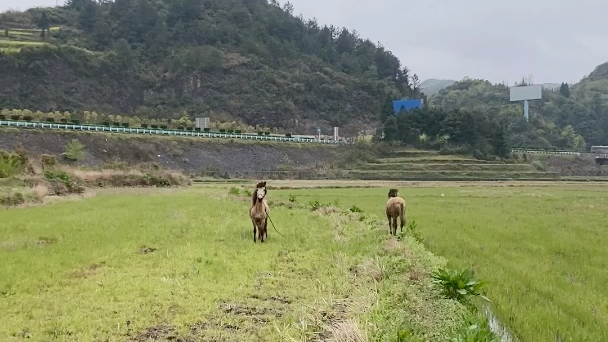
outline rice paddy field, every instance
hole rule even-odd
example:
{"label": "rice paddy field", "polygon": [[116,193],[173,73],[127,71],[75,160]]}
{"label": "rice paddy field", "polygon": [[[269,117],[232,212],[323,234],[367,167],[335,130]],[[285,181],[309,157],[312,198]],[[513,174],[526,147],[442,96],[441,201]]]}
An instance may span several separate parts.
{"label": "rice paddy field", "polygon": [[383,187],[368,189],[290,189],[275,191],[273,195],[306,203],[312,201],[337,204],[345,208],[355,205],[365,212],[382,217],[389,187],[397,187],[407,203],[407,223],[415,222],[426,247],[436,254],[446,257],[453,268],[471,267],[479,278],[488,281],[488,295],[492,301],[492,310],[499,320],[511,330],[512,335],[522,341],[608,341],[608,271],[608,186],[604,183],[477,183],[444,185],[428,183],[375,183]]}
{"label": "rice paddy field", "polygon": [[[431,273],[439,267],[472,267],[476,278],[488,281],[486,295],[492,300],[491,311],[516,339],[523,341],[608,341],[607,234],[608,188],[601,183],[495,182],[378,182],[268,181],[272,220],[281,234],[270,227],[266,244],[253,243],[251,223],[247,215],[250,199],[245,190],[251,189],[256,182],[210,182],[178,189],[104,189],[79,200],[55,201],[50,205],[0,210],[0,341],[449,341],[466,327],[467,308],[457,301],[444,299],[431,284]],[[407,203],[407,221],[415,225],[423,243],[410,236],[390,238],[383,211],[390,187],[398,188]]]}
{"label": "rice paddy field", "polygon": [[326,208],[315,211],[273,203],[272,218],[282,235],[270,228],[267,242],[254,244],[252,226],[247,214],[251,198],[243,192],[230,190],[231,185],[209,185],[178,189],[105,189],[81,199],[59,200],[44,206],[33,206],[0,211],[0,341],[304,341],[333,339],[339,341],[393,341],[404,333],[418,341],[445,341],[466,328],[467,308],[457,301],[443,298],[430,285],[430,273],[447,261],[431,254],[412,238],[392,240],[371,217]]}

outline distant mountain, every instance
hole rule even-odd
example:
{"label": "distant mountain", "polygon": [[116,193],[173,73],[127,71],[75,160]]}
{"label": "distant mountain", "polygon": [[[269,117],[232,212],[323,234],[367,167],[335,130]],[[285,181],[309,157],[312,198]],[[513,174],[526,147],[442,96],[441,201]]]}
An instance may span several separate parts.
{"label": "distant mountain", "polygon": [[[452,85],[458,81],[451,80],[427,79],[420,84],[420,88],[425,95],[431,96],[437,93],[441,90],[447,88]],[[546,89],[551,90],[559,89],[562,83],[545,83],[541,85]]]}
{"label": "distant mountain", "polygon": [[420,83],[420,88],[425,95],[429,96],[433,95],[441,90],[453,85],[457,81],[451,80],[428,79]]}

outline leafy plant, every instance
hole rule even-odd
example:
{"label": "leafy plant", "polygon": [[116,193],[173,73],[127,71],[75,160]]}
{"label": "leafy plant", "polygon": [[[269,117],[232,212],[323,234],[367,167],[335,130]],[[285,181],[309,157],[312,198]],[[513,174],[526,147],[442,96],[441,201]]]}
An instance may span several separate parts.
{"label": "leafy plant", "polygon": [[239,188],[235,187],[231,187],[229,191],[229,194],[234,195],[239,195],[240,193],[240,192]]}
{"label": "leafy plant", "polygon": [[289,202],[294,203],[296,202],[296,196],[293,194],[289,194]]}
{"label": "leafy plant", "polygon": [[311,211],[315,211],[322,207],[322,206],[321,202],[317,199],[315,200],[311,200],[309,203]]}
{"label": "leafy plant", "polygon": [[351,206],[349,210],[354,213],[363,213],[364,211],[362,209],[355,205]]}
{"label": "leafy plant", "polygon": [[78,139],[73,139],[72,141],[67,144],[66,149],[64,153],[62,153],[63,158],[70,161],[79,161],[83,159],[85,153],[84,149],[84,145],[77,140]]}
{"label": "leafy plant", "polygon": [[455,333],[455,336],[450,339],[450,342],[500,342],[500,338],[496,334],[492,332],[489,326],[486,318],[481,316],[474,316],[465,318],[465,323],[462,328]]}
{"label": "leafy plant", "polygon": [[407,226],[405,230],[397,235],[397,239],[401,240],[404,237],[408,235],[413,237],[416,241],[422,242],[423,240],[417,228],[417,224],[416,221],[410,221]]}
{"label": "leafy plant", "polygon": [[487,301],[491,301],[479,291],[487,284],[482,281],[474,280],[473,273],[470,269],[465,269],[461,271],[457,271],[440,268],[437,271],[433,272],[433,283],[442,290],[442,294],[448,298],[457,300],[465,304],[470,296],[478,296]]}
{"label": "leafy plant", "polygon": [[424,341],[421,337],[416,334],[412,329],[405,329],[403,330],[399,330],[397,333],[397,337],[396,341],[399,342],[420,342]]}
{"label": "leafy plant", "polygon": [[245,192],[243,193],[249,197],[253,196],[251,195],[253,194],[251,189],[244,189],[243,191]]}

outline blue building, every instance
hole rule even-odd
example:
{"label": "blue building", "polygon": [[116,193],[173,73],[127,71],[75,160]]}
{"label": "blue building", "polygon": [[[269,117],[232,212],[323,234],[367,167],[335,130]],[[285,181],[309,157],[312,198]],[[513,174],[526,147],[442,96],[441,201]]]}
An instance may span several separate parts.
{"label": "blue building", "polygon": [[422,109],[423,103],[423,99],[406,99],[402,100],[398,100],[394,101],[393,102],[394,113],[397,114],[402,110],[408,111],[415,108]]}

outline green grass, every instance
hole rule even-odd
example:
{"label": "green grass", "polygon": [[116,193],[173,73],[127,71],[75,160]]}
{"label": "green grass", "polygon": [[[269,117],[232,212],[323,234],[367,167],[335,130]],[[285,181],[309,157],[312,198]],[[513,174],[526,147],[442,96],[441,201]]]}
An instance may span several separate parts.
{"label": "green grass", "polygon": [[411,238],[398,243],[372,221],[358,213],[315,213],[305,209],[291,209],[272,202],[278,192],[269,193],[272,219],[285,238],[269,227],[269,240],[263,245],[252,242],[252,227],[247,214],[249,197],[228,195],[231,185],[212,185],[203,188],[160,190],[106,190],[95,197],[77,202],[61,202],[50,206],[0,211],[0,311],[3,317],[0,326],[0,341],[122,341],[153,336],[153,329],[164,339],[259,341],[310,340],[316,333],[332,331],[330,324],[345,321],[334,329],[353,335],[359,329],[368,334],[370,340],[391,341],[404,329],[426,340],[444,340],[463,324],[464,307],[458,302],[441,298],[431,287],[430,273],[445,264],[445,260],[429,253]]}
{"label": "green grass", "polygon": [[17,47],[36,46],[40,46],[48,44],[49,43],[44,42],[34,41],[17,41],[0,39],[0,47],[4,46],[9,47]]}
{"label": "green grass", "polygon": [[[608,341],[608,292],[605,287],[608,282],[608,220],[608,189],[581,184],[544,187],[498,187],[488,188],[476,187],[400,188],[400,194],[407,201],[407,221],[415,220],[426,245],[433,252],[448,258],[452,267],[472,267],[479,278],[489,281],[488,294],[493,303],[493,309],[501,322],[509,326],[513,333],[523,341]],[[300,204],[316,199],[322,202],[338,202],[344,209],[356,204],[367,213],[382,217],[388,189],[292,190],[275,191],[282,199],[292,194]]]}
{"label": "green grass", "polygon": [[444,162],[467,163],[472,163],[476,164],[487,163],[487,161],[480,160],[474,159],[469,156],[443,155],[423,155],[421,156],[395,157],[385,158],[379,158],[374,162],[379,164],[388,163],[414,163],[437,162]]}
{"label": "green grass", "polygon": [[426,170],[449,171],[531,171],[535,170],[530,164],[487,164],[489,163],[471,164],[445,163],[385,163],[381,164],[373,163],[369,163],[360,167],[360,169],[369,170],[392,170],[407,171]]}

